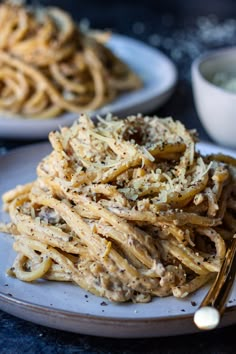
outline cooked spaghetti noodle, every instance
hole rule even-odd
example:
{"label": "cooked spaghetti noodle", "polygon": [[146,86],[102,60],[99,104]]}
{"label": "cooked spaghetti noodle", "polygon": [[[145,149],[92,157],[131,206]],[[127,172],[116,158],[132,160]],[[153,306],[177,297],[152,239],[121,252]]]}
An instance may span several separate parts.
{"label": "cooked spaghetti noodle", "polygon": [[37,179],[31,183],[17,187],[3,195],[4,206],[11,216],[11,223],[0,227],[2,231],[12,234],[15,240],[14,245],[17,257],[9,273],[24,281],[35,281],[40,278],[58,281],[70,281],[95,294],[119,302],[131,300],[138,302],[150,301],[153,296],[169,296],[183,297],[199,288],[213,277],[219,270],[225,255],[227,243],[233,236],[236,230],[235,160],[222,155],[203,156],[195,150],[196,137],[194,132],[186,130],[181,123],[170,118],[162,119],[155,117],[131,116],[123,120],[110,116],[100,119],[96,125],[84,114],[71,128],[62,128],[60,132],[51,132],[49,136],[53,151],[41,161],[37,168]]}
{"label": "cooked spaghetti noodle", "polygon": [[33,10],[20,5],[15,5],[11,3],[2,3],[0,9],[0,111],[8,115],[14,114],[27,118],[48,118],[57,116],[64,112],[85,112],[94,110],[113,100],[122,92],[135,90],[141,87],[141,81],[135,73],[109,49],[102,43],[110,36],[100,35],[96,32],[82,33],[67,13],[57,8],[40,8]]}

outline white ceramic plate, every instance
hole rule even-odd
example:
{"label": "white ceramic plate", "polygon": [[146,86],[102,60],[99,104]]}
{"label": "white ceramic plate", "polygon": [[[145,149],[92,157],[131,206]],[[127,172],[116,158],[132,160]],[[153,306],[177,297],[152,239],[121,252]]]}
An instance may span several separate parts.
{"label": "white ceramic plate", "polygon": [[[12,249],[12,241],[9,236],[0,234],[0,309],[27,320],[47,326],[74,332],[101,336],[120,337],[144,337],[173,335],[193,332],[198,330],[193,326],[192,317],[194,312],[206,293],[207,288],[201,289],[191,296],[183,300],[179,300],[172,297],[162,298],[156,298],[148,304],[115,304],[87,292],[72,284],[44,281],[28,284],[7,276],[5,272],[12,264],[15,255]],[[17,184],[28,182],[35,178],[35,168],[41,158],[51,150],[48,143],[29,146],[17,149],[0,158],[0,195]],[[236,323],[236,286],[234,286],[226,313],[223,318],[221,325]],[[228,150],[219,148],[213,145],[202,143],[198,145],[202,152],[207,153],[219,151],[230,154],[236,154]],[[1,211],[0,220],[7,220],[7,215]]]}
{"label": "white ceramic plate", "polygon": [[[120,96],[113,102],[94,112],[91,112],[91,116],[102,115],[106,114],[110,112],[119,115],[125,115],[139,113],[146,113],[150,112],[165,102],[169,97],[173,91],[177,78],[177,73],[174,65],[166,56],[159,51],[150,47],[139,41],[123,36],[114,34],[107,45],[142,78],[144,85],[141,89],[134,92],[124,94]],[[51,130],[56,130],[59,126],[70,125],[78,116],[78,114],[68,113],[56,118],[45,120],[41,120],[4,117],[0,115],[0,137],[37,139],[40,138],[45,138]]]}

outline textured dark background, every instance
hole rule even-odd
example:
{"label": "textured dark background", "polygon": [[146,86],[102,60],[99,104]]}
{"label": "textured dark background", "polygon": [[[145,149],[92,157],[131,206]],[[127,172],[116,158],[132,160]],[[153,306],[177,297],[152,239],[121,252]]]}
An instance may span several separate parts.
{"label": "textured dark background", "polygon": [[[60,6],[70,12],[77,21],[81,21],[84,26],[90,25],[95,28],[108,28],[114,31],[134,37],[160,49],[173,59],[178,69],[179,79],[175,94],[158,112],[151,112],[163,116],[170,115],[181,120],[190,128],[197,128],[202,140],[210,140],[200,124],[193,105],[190,76],[190,67],[193,60],[201,53],[209,49],[225,46],[234,45],[236,41],[236,2],[232,0],[190,0],[140,1],[122,0],[118,1],[106,0],[93,1],[89,0],[77,1],[69,0],[51,1],[41,0],[41,4],[48,5]],[[234,335],[236,326],[205,333],[168,338],[126,340],[101,338],[72,334],[50,329],[32,324],[21,320],[0,311],[0,353],[105,353],[122,353],[126,354],[137,353],[179,353],[183,354],[200,353],[236,353]],[[23,141],[9,141],[0,140],[0,148],[7,149],[28,143]]]}

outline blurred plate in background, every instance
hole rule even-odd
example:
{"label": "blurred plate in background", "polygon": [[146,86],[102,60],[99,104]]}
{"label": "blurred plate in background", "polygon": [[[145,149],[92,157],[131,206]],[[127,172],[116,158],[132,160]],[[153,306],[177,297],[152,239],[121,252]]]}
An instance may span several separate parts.
{"label": "blurred plate in background", "polygon": [[[112,102],[96,111],[90,113],[91,116],[104,115],[110,112],[122,116],[138,113],[147,113],[161,106],[170,96],[173,92],[177,79],[177,72],[175,67],[168,57],[156,49],[152,48],[141,42],[121,35],[113,34],[108,44],[115,54],[125,62],[142,78],[144,85],[140,90],[124,94],[120,96]],[[75,113],[68,113],[52,119],[30,119],[7,117],[3,117],[0,112],[0,137],[26,139],[37,139],[46,138],[49,132],[56,129],[61,126],[70,125],[79,115]]]}

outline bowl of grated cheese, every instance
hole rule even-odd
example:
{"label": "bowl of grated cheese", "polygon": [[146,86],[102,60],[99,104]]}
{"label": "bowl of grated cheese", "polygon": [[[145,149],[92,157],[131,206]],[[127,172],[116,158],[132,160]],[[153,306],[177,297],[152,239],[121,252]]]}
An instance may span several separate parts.
{"label": "bowl of grated cheese", "polygon": [[212,51],[202,55],[193,62],[191,71],[192,77],[192,83],[193,93],[196,109],[200,120],[203,126],[211,138],[219,144],[236,149],[236,47],[231,47]]}

